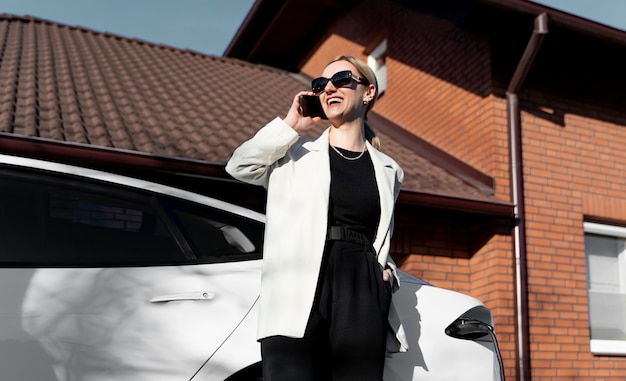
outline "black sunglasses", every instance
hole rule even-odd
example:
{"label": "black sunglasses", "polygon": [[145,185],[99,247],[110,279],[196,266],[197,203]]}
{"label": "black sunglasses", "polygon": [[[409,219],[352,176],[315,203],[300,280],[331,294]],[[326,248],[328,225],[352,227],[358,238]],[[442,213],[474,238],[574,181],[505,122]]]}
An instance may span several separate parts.
{"label": "black sunglasses", "polygon": [[331,78],[320,77],[312,80],[312,91],[317,94],[323,92],[326,87],[329,80],[333,85],[336,88],[344,87],[350,84],[353,79],[358,83],[369,85],[369,82],[366,78],[360,77],[354,74],[349,70],[346,70],[335,73]]}

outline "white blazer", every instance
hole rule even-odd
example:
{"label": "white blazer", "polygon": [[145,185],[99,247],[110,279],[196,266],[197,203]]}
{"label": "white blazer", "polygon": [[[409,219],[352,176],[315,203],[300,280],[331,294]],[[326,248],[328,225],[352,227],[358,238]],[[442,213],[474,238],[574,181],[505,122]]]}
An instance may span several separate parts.
{"label": "white blazer", "polygon": [[[226,166],[226,171],[236,179],[267,188],[266,226],[264,242],[264,253],[259,315],[258,339],[276,335],[298,338],[303,337],[315,295],[327,233],[327,219],[330,191],[330,174],[328,129],[317,139],[302,137],[281,119],[276,118],[261,129],[249,140],[236,149]],[[393,225],[393,209],[404,175],[402,170],[396,162],[367,143],[367,148],[373,163],[381,205],[381,216],[373,245],[378,254],[378,263],[396,270],[395,264],[389,255],[390,238]],[[407,349],[403,330],[392,302],[392,306],[389,318],[398,345],[395,350],[403,351]]]}

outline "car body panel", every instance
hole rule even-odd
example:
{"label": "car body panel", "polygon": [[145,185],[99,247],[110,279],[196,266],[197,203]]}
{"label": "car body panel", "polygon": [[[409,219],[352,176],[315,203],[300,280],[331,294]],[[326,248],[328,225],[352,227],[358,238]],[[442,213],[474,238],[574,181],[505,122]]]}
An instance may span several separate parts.
{"label": "car body panel", "polygon": [[[98,235],[82,236],[82,231],[92,232],[92,221],[72,220],[84,224],[67,234],[65,245],[51,250],[42,236],[64,234],[66,226],[53,226],[47,231],[36,233],[42,222],[25,218],[17,229],[22,233],[13,246],[0,241],[0,372],[8,379],[31,379],[40,381],[169,380],[223,380],[243,369],[260,361],[260,348],[256,339],[258,298],[260,283],[262,234],[247,236],[246,220],[262,227],[265,218],[262,214],[202,195],[155,183],[85,168],[0,154],[0,192],[3,186],[3,169],[28,172],[25,181],[36,188],[38,176],[59,177],[57,189],[46,179],[46,195],[67,191],[73,197],[98,193],[98,200],[119,197],[142,217],[153,212],[161,222],[159,239],[171,232],[174,252],[169,260],[153,258],[151,250],[162,249],[147,234],[122,254],[108,251],[108,242]],[[390,354],[386,361],[385,380],[412,380],[429,381],[452,380],[500,380],[496,360],[497,349],[491,342],[459,339],[445,335],[445,327],[472,308],[482,306],[481,302],[466,295],[436,287],[401,271],[401,288],[394,296],[409,340],[409,352]],[[218,234],[238,255],[210,256],[199,255],[199,242],[215,239],[206,229],[217,228]],[[43,263],[36,255],[29,259],[19,251],[30,239],[42,241],[32,247],[49,251]],[[16,228],[16,220],[9,218],[10,200],[1,200],[9,209],[0,211],[0,229]],[[62,248],[75,249],[80,242],[79,258],[66,256]],[[46,200],[27,206],[35,211],[50,205]],[[12,211],[17,218],[28,216],[24,206]],[[4,186],[23,183],[20,177],[13,176]],[[141,259],[130,265],[124,256],[136,255]],[[132,235],[111,235],[113,240]],[[19,195],[16,189],[3,195]],[[92,184],[82,190],[83,181]],[[133,208],[133,201],[145,203]],[[68,222],[60,218],[58,225]],[[489,314],[486,324],[492,324]]]}
{"label": "car body panel", "polygon": [[[193,379],[195,381],[205,381],[224,380],[247,366],[260,363],[261,359],[260,352],[260,345],[255,339],[257,335],[258,309],[258,303],[256,303],[238,327],[216,352],[212,356],[198,372]],[[256,381],[256,379],[246,380],[247,381]]]}
{"label": "car body panel", "polygon": [[[239,262],[207,265],[118,268],[82,268],[0,269],[2,321],[11,321],[11,327],[2,331],[0,346],[8,340],[37,340],[48,355],[46,362],[52,366],[59,380],[137,380],[138,374],[151,380],[173,380],[188,379],[227,338],[256,302],[260,271],[260,261]],[[174,299],[170,301],[150,301],[169,295],[208,295],[206,299]],[[24,294],[23,303],[15,300],[14,294]],[[16,284],[25,285],[25,290],[16,290]],[[38,380],[57,379],[38,376]]]}
{"label": "car body panel", "polygon": [[405,329],[409,344],[409,350],[404,353],[393,353],[386,361],[384,381],[426,380],[433,381],[474,380],[499,380],[495,346],[489,342],[457,339],[443,334],[447,326],[470,309],[483,305],[479,300],[460,293],[432,286],[401,271],[401,287],[394,296],[400,317]]}

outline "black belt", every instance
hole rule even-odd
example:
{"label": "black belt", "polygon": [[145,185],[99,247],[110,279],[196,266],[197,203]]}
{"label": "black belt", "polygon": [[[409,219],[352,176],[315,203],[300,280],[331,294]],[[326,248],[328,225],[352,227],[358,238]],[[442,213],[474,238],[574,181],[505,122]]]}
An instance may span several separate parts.
{"label": "black belt", "polygon": [[364,246],[370,246],[370,241],[365,234],[360,233],[340,226],[330,226],[328,229],[327,240],[338,241],[345,241],[358,244]]}

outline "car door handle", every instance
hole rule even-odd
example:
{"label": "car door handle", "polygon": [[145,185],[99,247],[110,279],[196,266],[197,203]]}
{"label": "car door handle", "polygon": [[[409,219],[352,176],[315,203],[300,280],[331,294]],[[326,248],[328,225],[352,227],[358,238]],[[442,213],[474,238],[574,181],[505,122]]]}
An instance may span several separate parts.
{"label": "car door handle", "polygon": [[214,299],[215,295],[213,292],[205,291],[199,291],[195,292],[178,293],[163,295],[154,297],[150,299],[150,303],[163,303],[172,301],[193,300],[210,300]]}

